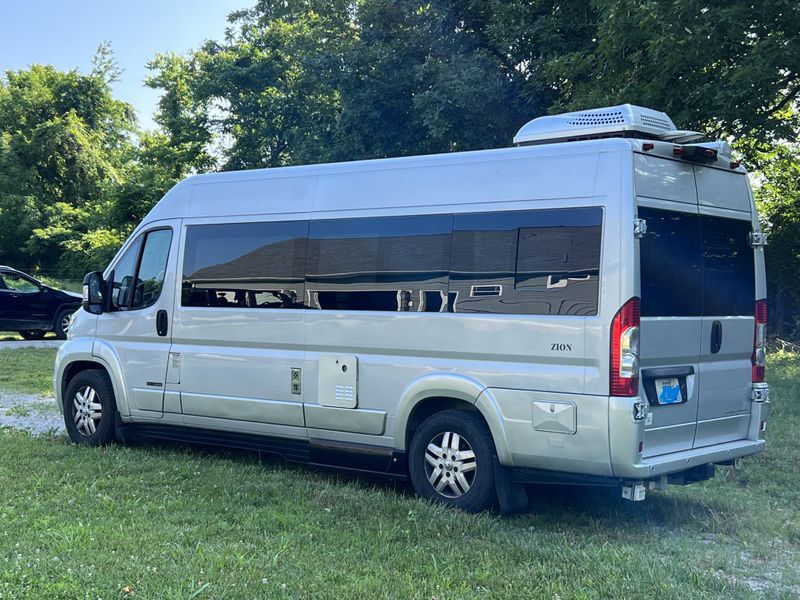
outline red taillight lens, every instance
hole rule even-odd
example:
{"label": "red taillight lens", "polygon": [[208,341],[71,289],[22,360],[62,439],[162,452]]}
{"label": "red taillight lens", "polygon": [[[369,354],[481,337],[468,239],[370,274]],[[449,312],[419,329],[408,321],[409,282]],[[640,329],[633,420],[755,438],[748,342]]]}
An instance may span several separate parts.
{"label": "red taillight lens", "polygon": [[765,379],[766,345],[767,299],[762,299],[755,302],[755,324],[753,350],[751,358],[752,368],[752,383],[762,383]]}
{"label": "red taillight lens", "polygon": [[640,316],[640,299],[635,297],[627,301],[617,313],[613,319],[611,328],[610,383],[610,396],[620,396],[633,397],[638,395],[639,370],[639,338]]}

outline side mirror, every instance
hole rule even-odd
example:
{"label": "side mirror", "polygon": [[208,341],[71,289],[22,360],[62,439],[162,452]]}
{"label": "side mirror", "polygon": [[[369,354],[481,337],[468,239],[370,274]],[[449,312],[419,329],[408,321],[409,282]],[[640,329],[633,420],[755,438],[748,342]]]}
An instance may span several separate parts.
{"label": "side mirror", "polygon": [[85,276],[82,289],[83,295],[82,307],[88,312],[94,314],[103,314],[105,307],[104,299],[105,295],[106,284],[102,276],[102,272],[92,272]]}

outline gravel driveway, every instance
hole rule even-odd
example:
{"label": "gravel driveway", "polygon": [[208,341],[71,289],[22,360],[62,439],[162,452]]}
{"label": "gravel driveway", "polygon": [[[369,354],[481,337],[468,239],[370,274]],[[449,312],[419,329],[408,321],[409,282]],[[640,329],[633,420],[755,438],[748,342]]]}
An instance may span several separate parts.
{"label": "gravel driveway", "polygon": [[54,398],[23,394],[16,394],[0,391],[0,427],[9,427],[29,431],[36,436],[46,433],[64,433],[65,431],[63,419],[60,414]]}
{"label": "gravel driveway", "polygon": [[[0,428],[7,427],[30,431],[34,436],[52,432],[65,433],[64,423],[53,397],[12,393],[0,390]],[[37,348],[58,348],[64,341],[51,339],[35,341],[12,341],[0,342],[0,349]]]}
{"label": "gravel driveway", "polygon": [[64,342],[64,340],[52,339],[46,339],[48,340],[28,341],[24,340],[4,341],[0,342],[0,349],[31,348],[59,348]]}

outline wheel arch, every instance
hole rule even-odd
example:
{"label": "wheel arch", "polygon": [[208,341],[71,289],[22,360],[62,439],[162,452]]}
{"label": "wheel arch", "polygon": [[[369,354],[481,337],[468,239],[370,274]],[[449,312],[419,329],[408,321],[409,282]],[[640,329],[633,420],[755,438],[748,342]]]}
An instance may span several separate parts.
{"label": "wheel arch", "polygon": [[401,397],[395,422],[394,444],[398,450],[407,451],[413,433],[425,419],[439,411],[451,409],[457,409],[478,412],[488,426],[494,442],[499,461],[505,465],[512,465],[511,453],[500,412],[489,390],[477,381],[471,378],[451,373],[429,373],[413,381],[404,391]]}
{"label": "wheel arch", "polygon": [[105,371],[111,381],[112,389],[114,393],[117,410],[123,415],[129,414],[127,400],[124,393],[124,387],[118,361],[115,368],[103,357],[92,354],[91,345],[84,348],[83,340],[68,340],[59,349],[56,365],[55,391],[59,409],[63,411],[64,394],[69,383],[78,373],[92,369]]}

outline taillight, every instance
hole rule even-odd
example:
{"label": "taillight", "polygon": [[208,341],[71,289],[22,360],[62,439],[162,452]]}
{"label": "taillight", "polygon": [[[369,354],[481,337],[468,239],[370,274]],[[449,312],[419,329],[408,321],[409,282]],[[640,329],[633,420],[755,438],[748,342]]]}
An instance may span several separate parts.
{"label": "taillight", "polygon": [[635,297],[627,301],[617,313],[613,319],[611,328],[610,385],[610,395],[632,397],[638,395],[639,365],[640,299]]}
{"label": "taillight", "polygon": [[751,359],[752,367],[752,383],[762,383],[765,379],[766,343],[767,304],[765,298],[755,302],[755,325],[753,351]]}

